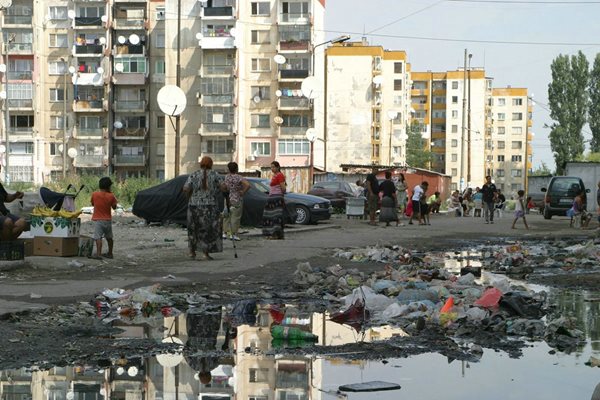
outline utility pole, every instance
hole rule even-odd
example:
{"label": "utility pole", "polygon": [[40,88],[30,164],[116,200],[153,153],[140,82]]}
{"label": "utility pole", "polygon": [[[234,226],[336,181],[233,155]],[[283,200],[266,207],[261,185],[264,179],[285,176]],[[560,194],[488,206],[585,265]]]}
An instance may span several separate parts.
{"label": "utility pole", "polygon": [[468,71],[467,69],[468,77],[468,99],[467,122],[467,182],[467,188],[471,181],[471,62],[472,54],[468,54]]}
{"label": "utility pole", "polygon": [[461,150],[460,177],[460,190],[461,192],[466,188],[464,187],[465,181],[465,169],[466,165],[465,158],[465,151],[466,125],[467,103],[466,99],[467,91],[466,83],[467,75],[467,49],[465,49],[464,54],[463,82],[463,94],[462,109]]}
{"label": "utility pole", "polygon": [[63,72],[63,83],[64,87],[63,96],[63,121],[62,155],[62,159],[63,163],[62,168],[62,173],[63,179],[66,179],[67,173],[67,132],[68,128],[67,123],[67,75],[69,72],[69,66],[67,61],[63,58],[61,58],[65,65],[65,69]]}
{"label": "utility pole", "polygon": [[[5,114],[5,165],[4,171],[5,175],[5,183],[10,184],[9,161],[9,127],[10,125],[9,108],[8,74],[9,70],[9,61],[8,57],[9,53],[9,45],[15,36],[7,35],[8,39],[7,41],[2,43],[5,53],[4,62],[5,66],[4,75],[5,80],[4,85],[4,92],[5,96],[4,100]],[[12,0],[0,0],[0,11],[2,11],[2,17],[5,17],[5,10],[12,6]],[[5,36],[0,34],[3,38]]]}
{"label": "utility pole", "polygon": [[[176,86],[180,88],[181,84],[181,67],[180,63],[181,55],[181,0],[177,0],[177,34],[176,45],[177,49],[176,54]],[[175,177],[179,176],[180,170],[180,140],[181,116],[180,114],[176,116],[175,137],[175,164],[174,175]]]}

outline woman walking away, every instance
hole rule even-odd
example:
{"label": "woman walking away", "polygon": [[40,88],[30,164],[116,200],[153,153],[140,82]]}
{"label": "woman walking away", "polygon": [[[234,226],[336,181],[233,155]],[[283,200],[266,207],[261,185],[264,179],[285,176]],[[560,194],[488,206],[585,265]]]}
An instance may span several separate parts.
{"label": "woman walking away", "polygon": [[380,186],[380,190],[383,195],[381,203],[381,209],[379,217],[379,222],[385,222],[386,226],[390,226],[390,222],[395,221],[398,227],[397,203],[397,199],[396,188],[391,178],[391,171],[385,171],[385,179]]}
{"label": "woman walking away", "polygon": [[285,205],[284,196],[286,189],[286,182],[284,174],[281,172],[279,162],[273,160],[271,167],[272,176],[269,188],[269,196],[266,203],[263,214],[263,235],[269,239],[278,240],[284,239],[284,227]]}
{"label": "woman walking away", "polygon": [[516,229],[515,226],[516,223],[519,218],[522,218],[526,229],[529,229],[526,219],[525,214],[525,209],[524,196],[525,192],[522,190],[520,190],[516,193],[518,193],[518,198],[515,205],[515,213],[514,215],[515,217],[512,224],[512,229]]}
{"label": "woman walking away", "polygon": [[196,257],[196,252],[198,249],[202,251],[204,260],[211,260],[212,258],[209,253],[222,252],[223,248],[222,237],[222,226],[220,218],[220,214],[217,202],[217,197],[221,190],[222,177],[212,170],[213,160],[206,156],[201,159],[200,165],[200,169],[191,174],[184,185],[183,190],[188,199],[187,223],[189,256],[192,259]]}
{"label": "woman walking away", "polygon": [[369,214],[369,225],[377,225],[376,219],[375,219],[378,206],[379,194],[379,185],[375,174],[371,173],[366,176],[365,186],[367,190],[367,206]]}
{"label": "woman walking away", "polygon": [[[224,229],[229,229],[229,238],[233,240],[239,241],[238,232],[242,215],[243,205],[243,196],[250,188],[248,181],[238,174],[238,164],[235,162],[231,162],[227,165],[229,173],[226,176],[222,185],[222,190],[228,194],[226,201],[226,211],[223,223]],[[227,238],[225,234],[223,234],[223,239]]]}

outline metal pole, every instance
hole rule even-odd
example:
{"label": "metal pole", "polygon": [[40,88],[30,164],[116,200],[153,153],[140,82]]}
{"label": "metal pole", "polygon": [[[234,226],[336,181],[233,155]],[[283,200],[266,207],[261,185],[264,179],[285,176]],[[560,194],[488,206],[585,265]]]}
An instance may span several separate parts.
{"label": "metal pole", "polygon": [[9,160],[10,156],[10,139],[9,141],[10,133],[10,120],[9,105],[10,101],[9,96],[9,81],[8,77],[9,73],[9,48],[11,41],[9,36],[8,39],[4,44],[5,48],[5,62],[6,70],[4,74],[5,82],[4,89],[6,93],[5,106],[5,169],[5,178],[4,180],[6,184],[10,184]]}
{"label": "metal pole", "polygon": [[468,100],[467,123],[467,182],[467,188],[471,181],[471,62],[472,54],[468,54]]}
{"label": "metal pole", "polygon": [[388,161],[388,165],[393,165],[392,160],[392,145],[393,125],[393,119],[389,119],[390,126],[389,133],[389,150]]}
{"label": "metal pole", "polygon": [[528,136],[529,114],[529,100],[530,100],[529,96],[526,96],[526,102],[525,125],[525,140],[524,165],[523,189],[528,196],[528,146],[529,140]]}
{"label": "metal pole", "polygon": [[63,99],[63,134],[62,143],[63,149],[62,147],[63,173],[63,179],[66,179],[67,171],[67,75],[69,71],[68,68],[68,62],[65,62],[65,67],[66,69],[63,74],[63,82],[64,86]]}
{"label": "metal pole", "polygon": [[[176,86],[180,88],[181,80],[181,67],[180,63],[181,53],[181,0],[177,0],[177,37],[176,44],[177,48],[176,55]],[[174,174],[176,178],[179,175],[180,171],[180,121],[181,115],[176,115],[175,138],[175,167]]]}
{"label": "metal pole", "polygon": [[467,110],[466,99],[466,81],[467,59],[467,49],[465,49],[464,54],[463,84],[463,90],[462,113],[462,117],[461,152],[460,175],[460,191],[462,192],[464,189],[463,184],[464,186],[465,170],[465,165],[466,167],[465,158],[465,148],[466,126],[466,114]]}
{"label": "metal pole", "polygon": [[314,140],[311,140],[310,143],[310,181],[309,179],[310,184],[309,191],[310,189],[314,183]]}

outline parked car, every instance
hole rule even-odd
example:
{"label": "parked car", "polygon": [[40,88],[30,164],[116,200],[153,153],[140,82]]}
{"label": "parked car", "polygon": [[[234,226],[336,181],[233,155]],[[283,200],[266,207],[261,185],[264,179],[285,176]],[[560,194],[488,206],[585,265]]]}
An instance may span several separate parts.
{"label": "parked car", "polygon": [[[144,219],[149,223],[156,222],[165,224],[172,223],[187,225],[187,199],[182,191],[183,186],[187,179],[188,175],[183,175],[137,193],[132,210],[133,214]],[[251,184],[251,188],[244,196],[244,203],[241,224],[245,226],[261,226],[264,207],[268,196],[264,191],[262,187]],[[286,223],[293,224],[297,220],[296,209],[296,203],[291,199],[286,202],[287,210],[287,218]],[[222,196],[217,202],[222,208],[224,203]]]}
{"label": "parked car", "polygon": [[[331,203],[328,199],[321,197],[308,194],[302,194],[289,192],[284,195],[286,203],[293,202],[295,205],[296,218],[295,223],[304,225],[330,219],[332,211]],[[268,193],[269,189],[269,180],[264,178],[246,178],[252,187],[265,193]]]}
{"label": "parked car", "polygon": [[[334,208],[346,208],[346,197],[354,197],[358,194],[356,190],[352,185],[347,182],[339,181],[322,181],[314,184],[312,188],[308,192],[308,194],[318,196],[329,200]],[[357,188],[359,186],[353,185]]]}
{"label": "parked car", "polygon": [[581,178],[577,177],[558,176],[551,179],[547,188],[542,188],[541,191],[545,193],[544,203],[545,203],[543,214],[545,219],[550,219],[554,215],[566,215],[566,211],[572,206],[574,199],[580,191],[584,191],[584,207],[587,203],[587,196],[585,194],[590,192],[590,190],[585,188],[584,184]]}

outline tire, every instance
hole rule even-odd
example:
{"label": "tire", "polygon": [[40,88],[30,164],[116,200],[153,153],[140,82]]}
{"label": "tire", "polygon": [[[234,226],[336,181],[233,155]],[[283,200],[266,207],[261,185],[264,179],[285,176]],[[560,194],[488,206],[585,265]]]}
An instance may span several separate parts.
{"label": "tire", "polygon": [[306,225],[310,223],[311,217],[309,209],[306,207],[301,205],[297,205],[296,208],[297,217],[296,220],[296,224]]}
{"label": "tire", "polygon": [[551,219],[552,215],[547,207],[544,207],[544,209],[543,213],[544,219],[548,219],[547,220]]}

